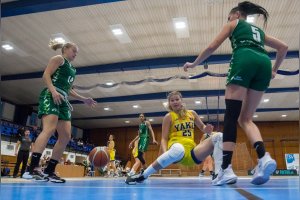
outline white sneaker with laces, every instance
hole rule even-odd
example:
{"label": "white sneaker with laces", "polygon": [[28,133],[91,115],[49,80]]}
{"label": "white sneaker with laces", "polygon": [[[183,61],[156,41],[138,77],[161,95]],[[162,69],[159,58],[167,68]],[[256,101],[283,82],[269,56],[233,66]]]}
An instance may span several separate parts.
{"label": "white sneaker with laces", "polygon": [[22,177],[22,178],[27,179],[33,179],[33,175],[28,172],[25,172]]}
{"label": "white sneaker with laces", "polygon": [[276,170],[277,165],[275,160],[271,158],[270,154],[267,151],[264,156],[260,159],[259,158],[258,163],[257,165],[252,172],[254,172],[253,179],[252,177],[251,183],[255,185],[260,185],[265,183],[270,179],[270,175]]}
{"label": "white sneaker with laces", "polygon": [[33,172],[32,173],[28,172],[25,172],[22,177],[22,178],[26,179],[30,179],[38,182],[45,182],[49,181],[48,175],[43,173],[42,171],[38,170],[33,170]]}
{"label": "white sneaker with laces", "polygon": [[226,184],[233,184],[237,182],[237,177],[234,173],[232,169],[232,165],[230,165],[225,169],[223,169],[221,168],[218,173],[217,177],[213,180],[212,181],[212,185],[219,186]]}

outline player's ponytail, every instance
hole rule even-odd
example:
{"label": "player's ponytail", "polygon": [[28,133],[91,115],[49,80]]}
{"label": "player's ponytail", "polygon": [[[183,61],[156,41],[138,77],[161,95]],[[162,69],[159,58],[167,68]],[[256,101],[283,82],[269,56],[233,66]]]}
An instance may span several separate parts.
{"label": "player's ponytail", "polygon": [[74,43],[70,42],[64,43],[60,43],[55,40],[50,40],[49,45],[49,47],[55,51],[58,49],[61,49],[62,55],[64,52],[64,50],[74,46],[78,46]]}
{"label": "player's ponytail", "polygon": [[244,1],[239,3],[238,6],[233,8],[230,13],[234,13],[238,11],[242,14],[241,15],[245,17],[245,19],[248,15],[259,14],[260,14],[264,16],[264,27],[265,25],[266,27],[269,16],[269,15],[268,11],[264,8],[257,4],[252,3],[248,1]]}

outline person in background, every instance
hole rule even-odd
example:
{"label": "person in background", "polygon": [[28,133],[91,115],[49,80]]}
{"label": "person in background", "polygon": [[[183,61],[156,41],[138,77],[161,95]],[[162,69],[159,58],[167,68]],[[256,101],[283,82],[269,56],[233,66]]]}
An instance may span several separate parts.
{"label": "person in background", "polygon": [[27,129],[22,129],[24,130],[24,134],[20,135],[16,145],[15,152],[16,157],[17,155],[17,161],[14,170],[13,174],[13,178],[17,178],[19,170],[20,165],[22,162],[21,176],[21,178],[26,169],[30,151],[32,150],[32,147],[33,143],[30,137],[30,131]]}

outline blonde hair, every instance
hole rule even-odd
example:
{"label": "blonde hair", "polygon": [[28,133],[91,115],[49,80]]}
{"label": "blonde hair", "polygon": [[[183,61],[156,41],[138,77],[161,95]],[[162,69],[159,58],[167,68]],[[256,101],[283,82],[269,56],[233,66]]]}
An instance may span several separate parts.
{"label": "blonde hair", "polygon": [[63,54],[65,49],[68,48],[72,47],[76,47],[78,46],[74,43],[70,42],[64,43],[60,43],[54,40],[50,40],[49,45],[49,47],[55,51],[58,49],[61,49],[62,54]]}
{"label": "blonde hair", "polygon": [[[173,91],[169,93],[167,97],[168,101],[168,108],[170,111],[174,111],[175,112],[170,105],[170,98],[173,96],[177,95],[181,98],[179,99],[182,99],[182,94],[178,91]],[[187,111],[186,107],[182,104],[182,106],[180,110],[177,114],[178,114],[180,118],[185,118],[186,116]]]}

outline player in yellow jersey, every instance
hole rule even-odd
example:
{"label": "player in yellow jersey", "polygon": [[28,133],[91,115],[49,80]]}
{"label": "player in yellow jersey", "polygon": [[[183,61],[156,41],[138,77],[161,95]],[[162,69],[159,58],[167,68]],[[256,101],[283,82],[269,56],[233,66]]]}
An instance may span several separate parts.
{"label": "player in yellow jersey", "polygon": [[107,147],[108,145],[108,150],[110,157],[110,162],[108,164],[108,169],[109,171],[111,167],[112,168],[112,172],[114,176],[118,176],[117,171],[115,164],[115,154],[116,152],[114,139],[114,135],[110,134],[108,143]]}
{"label": "player in yellow jersey", "polygon": [[180,92],[175,91],[168,94],[168,101],[170,113],[166,114],[163,120],[162,129],[161,150],[162,154],[141,174],[127,177],[125,182],[128,184],[133,184],[144,181],[149,176],[157,171],[166,167],[174,163],[179,163],[186,166],[190,166],[196,164],[200,164],[208,155],[212,153],[217,142],[222,141],[218,138],[223,136],[220,134],[215,134],[210,138],[197,145],[194,141],[194,127],[195,125],[202,131],[206,133],[211,133],[213,130],[213,126],[209,124],[205,125],[201,120],[197,113],[192,110],[187,110],[184,106],[182,100],[182,96]]}

